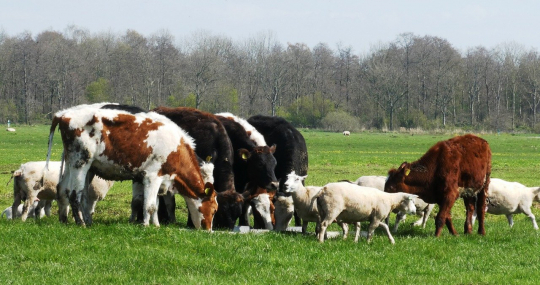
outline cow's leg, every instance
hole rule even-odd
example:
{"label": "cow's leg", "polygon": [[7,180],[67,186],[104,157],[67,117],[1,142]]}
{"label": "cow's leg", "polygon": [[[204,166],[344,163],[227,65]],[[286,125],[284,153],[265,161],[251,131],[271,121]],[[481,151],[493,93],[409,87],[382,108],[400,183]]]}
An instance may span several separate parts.
{"label": "cow's leg", "polygon": [[133,182],[132,185],[132,192],[131,211],[131,215],[129,220],[131,223],[142,222],[142,217],[139,221],[139,216],[142,216],[143,209],[144,195],[144,185],[138,182]]}
{"label": "cow's leg", "polygon": [[484,189],[477,194],[476,205],[477,215],[479,224],[478,227],[478,234],[485,235],[485,226],[484,222],[486,209],[487,189],[487,185],[484,185]]}
{"label": "cow's leg", "polygon": [[441,233],[443,225],[446,224],[449,231],[452,235],[458,235],[452,223],[450,212],[454,204],[457,197],[448,196],[439,206],[439,211],[435,219],[435,223],[436,227],[435,236],[439,237]]}
{"label": "cow's leg", "polygon": [[82,211],[82,215],[87,226],[91,226],[92,224],[92,217],[93,211],[95,204],[96,201],[89,201],[89,186],[95,175],[91,172],[88,172],[85,178],[85,183],[79,199]]}
{"label": "cow's leg", "polygon": [[406,214],[402,213],[403,212],[399,212],[396,214],[396,218],[394,226],[392,230],[393,233],[397,232],[399,225],[400,222],[406,219]]}
{"label": "cow's leg", "polygon": [[70,205],[72,209],[72,213],[75,220],[78,225],[86,226],[85,220],[86,220],[83,214],[82,203],[82,196],[87,186],[86,179],[90,165],[86,164],[78,169],[72,169],[71,174],[70,184],[71,192],[69,195],[69,199]]}
{"label": "cow's leg", "polygon": [[56,196],[57,200],[58,210],[59,221],[63,223],[67,223],[67,220],[69,212],[69,191],[68,186],[70,178],[70,172],[67,167],[57,187],[57,191]]}
{"label": "cow's leg", "polygon": [[466,211],[466,215],[464,227],[464,233],[469,235],[472,231],[472,216],[475,211],[475,203],[476,197],[463,197],[464,204]]}
{"label": "cow's leg", "polygon": [[307,227],[309,222],[305,220],[303,221],[302,222],[302,234],[306,234],[307,232]]}
{"label": "cow's leg", "polygon": [[[176,223],[175,212],[175,199],[174,195],[171,191],[167,191],[165,195],[160,197],[163,203],[164,204],[159,206],[161,207],[165,207],[167,215],[167,219],[163,219],[164,221],[166,220],[166,223],[170,223],[172,224]],[[159,214],[158,217],[159,219]]]}
{"label": "cow's leg", "polygon": [[513,220],[513,216],[512,214],[508,214],[507,216],[506,214],[506,217],[508,221],[510,227],[512,228],[514,224]]}
{"label": "cow's leg", "polygon": [[239,218],[239,226],[249,226],[249,214],[250,201],[245,201],[242,207],[242,213]]}
{"label": "cow's leg", "polygon": [[157,195],[159,191],[160,186],[162,183],[163,179],[159,177],[156,176],[152,177],[146,177],[144,180],[144,188],[143,219],[143,225],[148,227],[150,219],[155,226],[159,227],[159,223],[157,215]]}

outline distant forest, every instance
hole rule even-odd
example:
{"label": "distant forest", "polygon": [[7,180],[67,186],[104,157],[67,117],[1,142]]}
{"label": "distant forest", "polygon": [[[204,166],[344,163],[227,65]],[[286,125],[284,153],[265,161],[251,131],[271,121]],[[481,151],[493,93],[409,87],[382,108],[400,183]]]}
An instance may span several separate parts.
{"label": "distant forest", "polygon": [[518,44],[506,44],[490,49],[480,46],[463,51],[457,50],[447,40],[433,36],[419,36],[409,33],[399,35],[394,41],[380,44],[366,54],[355,54],[353,47],[321,43],[312,48],[300,43],[280,43],[269,32],[239,42],[224,36],[201,32],[178,41],[170,33],[163,31],[147,37],[131,29],[120,35],[109,32],[95,34],[72,25],[62,32],[47,30],[35,35],[26,32],[16,35],[0,34],[0,119],[3,125],[9,120],[16,124],[48,123],[56,111],[78,104],[108,101],[134,105],[147,109],[159,106],[188,106],[214,113],[227,111],[246,117],[257,114],[283,116],[298,127],[320,128],[335,131],[341,130],[419,128],[426,130],[459,128],[469,130],[540,132],[538,111],[540,103],[540,55],[536,49],[528,50]]}

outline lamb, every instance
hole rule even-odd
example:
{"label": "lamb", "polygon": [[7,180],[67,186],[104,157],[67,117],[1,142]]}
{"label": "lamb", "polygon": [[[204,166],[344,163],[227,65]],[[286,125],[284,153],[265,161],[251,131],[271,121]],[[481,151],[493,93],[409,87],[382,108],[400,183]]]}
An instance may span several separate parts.
{"label": "lamb", "polygon": [[[533,201],[540,202],[540,187],[528,187],[517,182],[509,182],[501,179],[491,178],[488,190],[488,202],[486,206],[486,212],[495,215],[506,215],[510,227],[513,227],[513,214],[523,213],[531,219],[535,231],[539,229],[534,215],[531,210],[531,208]],[[472,220],[473,226],[476,218],[476,209],[473,214]]]}
{"label": "lamb", "polygon": [[[416,215],[420,217],[417,221],[413,223],[413,226],[422,226],[424,229],[429,216],[435,205],[436,204],[429,204],[419,198],[415,198],[414,201],[416,208]],[[384,187],[386,180],[387,176],[360,176],[355,182],[358,186],[372,187],[384,192]],[[392,232],[396,233],[398,229],[400,222],[406,219],[406,214],[400,212],[396,212],[396,218],[394,226],[392,229]],[[387,222],[388,225],[388,219]]]}
{"label": "lamb", "polygon": [[[16,210],[14,214],[11,207],[13,206],[10,206],[3,211],[1,215],[2,219],[6,215],[6,219],[11,220],[11,219],[21,217],[22,212],[23,208],[23,204],[20,204],[17,208],[17,212]],[[30,207],[28,211],[28,215],[29,217],[33,217],[38,213],[39,213],[38,217],[41,218],[46,215],[45,214],[45,210],[42,205],[38,206],[39,201],[36,200]],[[51,200],[45,200],[42,202],[48,202],[48,207],[50,212],[51,203]]]}
{"label": "lamb", "polygon": [[[319,222],[319,212],[315,200],[322,187],[312,186],[304,186],[302,182],[308,177],[306,176],[297,176],[293,170],[291,173],[287,175],[287,180],[285,183],[285,193],[291,193],[294,204],[294,208],[302,221],[302,233],[307,234],[307,227],[309,222]],[[348,229],[348,224],[344,223],[339,223],[343,231],[343,239],[347,239]],[[316,228],[316,233],[319,233],[319,227]]]}
{"label": "lamb", "polygon": [[[57,197],[57,186],[60,175],[61,161],[50,161],[48,170],[45,166],[47,161],[37,161],[35,162],[28,162],[22,165],[18,170],[14,171],[12,177],[14,180],[14,202],[10,209],[11,213],[13,209],[19,209],[21,205],[21,201],[26,201],[22,206],[20,214],[12,215],[13,218],[20,216],[24,222],[28,216],[40,218],[44,215],[35,215],[32,211],[40,212],[44,207],[44,214],[50,217],[50,209],[53,200],[60,198],[59,209],[64,197]],[[97,177],[93,179],[89,188],[88,193],[84,193],[85,207],[89,213],[93,213],[96,202],[103,199],[113,183]],[[66,196],[65,201],[66,211],[68,210],[69,203]],[[34,204],[39,201],[35,207]]]}
{"label": "lamb", "polygon": [[355,238],[355,242],[358,242],[360,231],[359,222],[370,220],[370,224],[368,228],[367,241],[370,242],[372,238],[374,230],[379,226],[384,228],[391,243],[395,243],[388,227],[383,221],[390,213],[394,209],[407,213],[414,213],[416,210],[413,199],[417,197],[416,195],[404,193],[386,193],[374,188],[360,186],[346,182],[339,182],[326,184],[319,193],[315,196],[320,217],[318,225],[319,230],[318,238],[321,243],[323,242],[327,228],[334,220],[344,223],[357,223]]}

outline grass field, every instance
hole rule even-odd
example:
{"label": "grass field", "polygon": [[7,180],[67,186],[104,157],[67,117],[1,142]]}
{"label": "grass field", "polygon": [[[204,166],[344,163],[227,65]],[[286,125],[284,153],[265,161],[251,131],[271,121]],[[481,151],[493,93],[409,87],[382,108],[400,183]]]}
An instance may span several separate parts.
{"label": "grass field", "polygon": [[[363,238],[356,245],[351,237],[347,240],[336,239],[319,244],[314,237],[288,233],[276,233],[235,235],[224,232],[193,231],[184,229],[187,211],[183,203],[178,203],[177,216],[180,224],[146,228],[128,223],[131,194],[131,182],[117,182],[104,200],[97,205],[93,227],[81,228],[70,221],[68,225],[60,224],[56,214],[37,221],[30,219],[25,223],[0,219],[0,283],[5,284],[208,284],[492,284],[538,284],[540,242],[538,233],[524,215],[515,215],[515,226],[509,229],[505,217],[487,215],[486,236],[472,235],[451,236],[446,229],[440,238],[434,238],[434,219],[430,218],[425,230],[409,226],[416,217],[408,217],[394,236],[397,244],[391,245],[382,231],[377,231],[372,243],[367,244]],[[435,142],[449,138],[454,135],[418,135],[387,133],[354,133],[348,138],[340,134],[314,131],[303,131],[309,150],[309,174],[306,185],[319,185],[343,179],[354,180],[363,175],[385,175],[390,167],[397,167],[402,161],[415,161]],[[490,143],[493,154],[492,176],[520,182],[528,186],[540,185],[538,175],[540,168],[540,139],[534,135],[502,135],[480,135]],[[18,127],[16,133],[0,132],[0,211],[13,203],[12,184],[6,186],[11,174],[21,163],[46,159],[48,127],[44,126]],[[462,202],[458,201],[453,210],[453,220],[458,232],[463,233],[464,212]],[[53,150],[53,159],[60,159],[61,141],[57,133]],[[538,215],[539,211],[536,207],[533,212]],[[338,230],[336,225],[330,230]]]}

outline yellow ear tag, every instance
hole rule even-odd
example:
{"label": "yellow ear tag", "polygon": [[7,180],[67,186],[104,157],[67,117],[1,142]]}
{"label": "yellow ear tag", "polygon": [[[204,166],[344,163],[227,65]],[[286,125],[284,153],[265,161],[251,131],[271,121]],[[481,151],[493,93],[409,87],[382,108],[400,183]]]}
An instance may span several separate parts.
{"label": "yellow ear tag", "polygon": [[247,160],[247,156],[244,152],[242,155],[242,159],[245,160]]}
{"label": "yellow ear tag", "polygon": [[206,158],[206,162],[210,162],[212,158],[211,156],[207,156]]}
{"label": "yellow ear tag", "polygon": [[210,189],[211,188],[205,188],[205,194],[208,195],[209,195]]}
{"label": "yellow ear tag", "polygon": [[405,176],[408,176],[410,172],[410,169],[406,169],[405,172]]}

